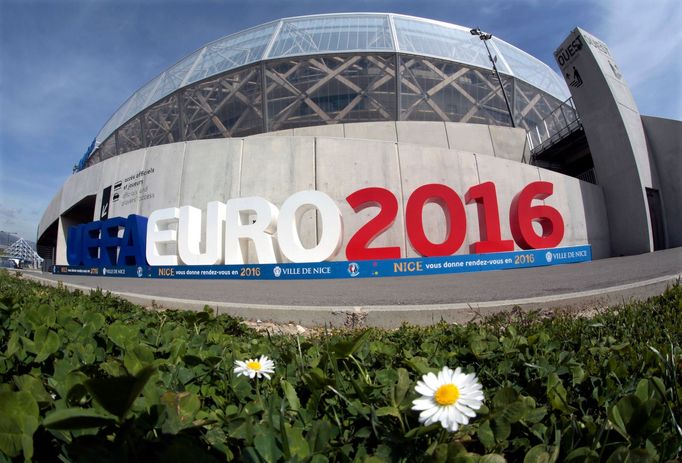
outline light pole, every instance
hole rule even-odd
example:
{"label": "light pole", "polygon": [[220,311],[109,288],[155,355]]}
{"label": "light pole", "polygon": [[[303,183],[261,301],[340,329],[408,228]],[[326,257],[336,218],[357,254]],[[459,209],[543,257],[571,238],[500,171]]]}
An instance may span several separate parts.
{"label": "light pole", "polygon": [[493,71],[496,76],[502,91],[503,96],[510,118],[512,127],[516,127],[515,124],[513,115],[505,90],[499,73],[496,66],[496,61],[497,57],[493,58],[491,54],[490,50],[486,42],[492,38],[492,34],[483,32],[479,28],[475,28],[470,30],[471,34],[479,37],[484,44],[488,54],[489,59],[492,64]]}

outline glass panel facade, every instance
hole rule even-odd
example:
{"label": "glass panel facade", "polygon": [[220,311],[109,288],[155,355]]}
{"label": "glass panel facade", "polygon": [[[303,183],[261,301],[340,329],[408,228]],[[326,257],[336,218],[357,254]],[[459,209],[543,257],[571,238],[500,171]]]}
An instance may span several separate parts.
{"label": "glass panel facade", "polygon": [[546,92],[564,102],[569,96],[568,91],[560,77],[546,65],[532,56],[509,44],[496,38],[493,38],[494,45],[500,52],[511,69],[514,76]]}
{"label": "glass panel facade", "polygon": [[[190,86],[161,100],[121,127],[96,150],[88,166],[114,155],[143,147],[188,140],[229,137],[241,137],[263,132],[315,125],[358,122],[401,120],[463,122],[510,126],[511,121],[498,80],[492,70],[428,57],[402,54],[333,54],[275,60],[251,65]],[[518,79],[500,74],[517,126],[532,130],[550,114],[561,115],[559,100]],[[397,93],[396,68],[401,89]],[[262,114],[265,107],[267,118]]]}
{"label": "glass panel facade", "polygon": [[262,132],[263,127],[260,66],[251,66],[242,70],[224,75],[218,78],[206,81],[182,91],[184,124],[184,140],[245,136]]}
{"label": "glass panel facade", "polygon": [[116,138],[115,134],[107,139],[99,148],[100,161],[108,159],[117,155],[116,144]]}
{"label": "glass panel facade", "polygon": [[[485,47],[477,37],[471,35],[468,28],[409,16],[366,13],[351,13],[290,18],[272,22],[217,40],[188,56],[147,84],[130,97],[113,115],[95,138],[100,142],[108,138],[114,131],[146,108],[180,89],[199,81],[260,61],[304,55],[335,54],[346,52],[397,52],[429,56],[482,68],[490,67]],[[494,38],[489,43],[492,53],[498,56],[497,66],[502,73],[512,75],[563,101],[570,96],[561,78],[542,62],[501,40]],[[378,94],[375,99],[382,99]]]}
{"label": "glass panel facade", "polygon": [[139,116],[128,121],[128,122],[117,131],[117,153],[120,154],[142,148],[144,146],[142,140],[142,130]]}
{"label": "glass panel facade", "polygon": [[188,84],[262,59],[265,50],[277,26],[277,23],[270,23],[250,30],[221,39],[210,44],[201,50],[199,60],[187,79]]}
{"label": "glass panel facade", "polygon": [[[399,48],[401,52],[445,58],[480,67],[490,68],[490,62],[484,45],[479,38],[470,34],[468,30],[456,26],[409,18],[395,17],[394,20]],[[501,72],[509,73],[505,66],[498,66]]]}
{"label": "glass panel facade", "polygon": [[266,66],[266,94],[269,130],[279,130],[288,128],[344,122],[395,120],[396,115],[395,100],[395,76],[394,55],[355,55],[347,56],[335,55],[283,60],[270,63]]}
{"label": "glass panel facade", "polygon": [[179,98],[177,95],[172,95],[151,107],[143,113],[142,119],[145,138],[145,146],[149,147],[183,140],[181,133],[181,128]]}
{"label": "glass panel facade", "polygon": [[[505,104],[501,89],[497,80],[490,70],[466,66],[462,64],[416,56],[412,57],[401,55],[401,120],[462,122],[501,125],[511,125],[510,117]],[[513,79],[503,75],[503,81],[508,97],[513,96]]]}
{"label": "glass panel facade", "polygon": [[[397,120],[446,121],[512,125],[496,76],[491,71],[485,45],[465,27],[399,15],[361,13],[325,15],[284,19],[259,26],[215,41],[183,59],[137,91],[116,111],[97,136],[98,142],[104,141],[92,155],[88,165],[113,155],[142,147],[195,139],[243,136],[285,128],[345,122]],[[531,130],[569,96],[564,83],[548,66],[502,40],[494,38],[488,44],[497,62],[517,126]]]}
{"label": "glass panel facade", "polygon": [[349,51],[390,51],[394,49],[387,15],[335,15],[329,16],[298,18],[283,20],[282,27],[275,40],[267,59],[306,54],[312,54]]}
{"label": "glass panel facade", "polygon": [[[542,123],[547,116],[561,106],[561,102],[555,98],[520,80],[516,80],[514,99],[514,111],[517,127],[521,127],[527,130],[532,130],[537,126]],[[562,115],[558,112],[558,116]]]}

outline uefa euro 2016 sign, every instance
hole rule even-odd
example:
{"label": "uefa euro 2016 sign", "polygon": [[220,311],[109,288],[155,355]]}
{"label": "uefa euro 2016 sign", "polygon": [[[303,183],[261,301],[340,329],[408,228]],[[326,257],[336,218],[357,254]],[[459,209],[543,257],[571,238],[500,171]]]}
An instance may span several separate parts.
{"label": "uefa euro 2016 sign", "polygon": [[[133,215],[88,223],[69,229],[67,243],[67,260],[71,269],[90,268],[92,274],[127,275],[131,272],[139,276],[199,278],[236,277],[275,277],[290,276],[319,278],[340,277],[332,269],[341,269],[344,276],[385,276],[391,272],[361,273],[357,261],[374,261],[374,268],[394,268],[393,274],[415,273],[418,266],[424,273],[449,273],[473,270],[468,262],[483,262],[481,269],[523,267],[590,260],[589,246],[566,248],[568,253],[545,253],[543,259],[535,259],[537,251],[529,250],[555,248],[564,237],[564,223],[560,212],[551,206],[532,203],[553,194],[553,183],[537,181],[527,184],[510,203],[510,228],[513,240],[502,237],[495,183],[487,182],[470,187],[462,199],[454,190],[444,184],[427,184],[416,189],[409,197],[405,209],[406,234],[411,247],[425,259],[404,259],[399,246],[372,247],[371,243],[394,223],[399,209],[397,197],[387,189],[372,187],[353,192],[345,199],[356,213],[370,207],[379,207],[379,213],[360,228],[348,241],[345,250],[346,262],[331,262],[341,250],[343,242],[343,217],[335,201],[322,191],[302,191],[289,196],[279,208],[263,197],[232,198],[225,203],[217,201],[208,203],[204,230],[201,210],[191,206],[165,208],[152,212],[148,218]],[[426,235],[423,220],[423,208],[430,203],[436,203],[445,214],[446,236],[442,242],[434,243]],[[298,226],[301,216],[311,209],[316,209],[321,231],[316,246],[307,249],[301,242]],[[480,240],[471,244],[470,255],[454,256],[466,239],[466,221],[465,204],[477,204]],[[248,242],[253,243],[256,264],[245,264]],[[500,253],[500,261],[480,254]],[[328,266],[305,266],[306,263],[326,263]],[[514,242],[525,251],[514,253]],[[115,272],[116,268],[133,270]],[[266,276],[261,268],[271,270]],[[156,267],[165,269],[154,273]],[[71,274],[60,268],[54,270]],[[540,232],[533,227],[538,223]]]}

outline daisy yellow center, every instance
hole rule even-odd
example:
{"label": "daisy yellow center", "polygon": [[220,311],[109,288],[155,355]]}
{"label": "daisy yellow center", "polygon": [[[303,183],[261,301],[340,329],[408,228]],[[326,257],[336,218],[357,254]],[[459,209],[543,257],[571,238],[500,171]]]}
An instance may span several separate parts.
{"label": "daisy yellow center", "polygon": [[256,361],[250,361],[246,363],[247,368],[251,369],[252,370],[257,370],[255,371],[261,370],[261,366],[260,362]]}
{"label": "daisy yellow center", "polygon": [[458,399],[460,395],[459,389],[455,385],[451,384],[447,384],[439,387],[434,394],[434,398],[437,404],[444,406],[454,404]]}

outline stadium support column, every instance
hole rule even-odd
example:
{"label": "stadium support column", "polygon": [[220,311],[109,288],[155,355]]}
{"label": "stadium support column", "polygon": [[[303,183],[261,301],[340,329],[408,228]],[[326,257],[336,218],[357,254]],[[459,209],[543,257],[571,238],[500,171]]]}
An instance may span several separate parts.
{"label": "stadium support column", "polygon": [[645,137],[640,116],[632,95],[606,45],[601,41],[580,28],[575,28],[555,52],[555,57],[568,86],[583,125],[598,179],[604,192],[610,231],[611,248],[613,256],[638,254],[653,251],[653,244],[646,188],[652,188],[652,175]]}

